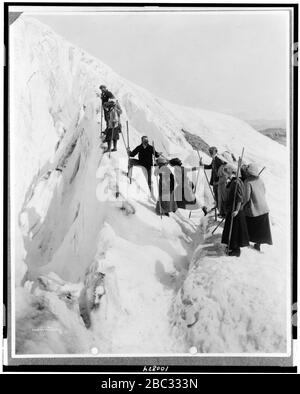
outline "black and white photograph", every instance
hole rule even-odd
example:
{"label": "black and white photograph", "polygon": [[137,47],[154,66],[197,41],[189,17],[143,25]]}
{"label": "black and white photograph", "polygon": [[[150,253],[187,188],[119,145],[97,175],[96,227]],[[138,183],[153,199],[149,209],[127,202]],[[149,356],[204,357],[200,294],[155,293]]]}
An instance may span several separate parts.
{"label": "black and white photograph", "polygon": [[8,207],[7,226],[7,304],[8,364],[71,363],[73,358],[82,359],[86,365],[135,360],[156,359],[155,364],[171,365],[184,357],[185,365],[239,365],[273,365],[292,366],[293,313],[294,261],[293,229],[295,225],[295,145],[295,76],[298,58],[295,36],[296,5],[236,6],[167,5],[85,5],[50,3],[43,5],[6,3],[6,130]]}

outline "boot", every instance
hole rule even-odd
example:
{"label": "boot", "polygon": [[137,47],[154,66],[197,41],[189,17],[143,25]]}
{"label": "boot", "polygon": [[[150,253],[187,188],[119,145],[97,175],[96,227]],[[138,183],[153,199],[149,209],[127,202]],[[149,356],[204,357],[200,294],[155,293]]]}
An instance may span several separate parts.
{"label": "boot", "polygon": [[207,208],[208,207],[204,206],[203,205],[202,210],[204,214],[204,216],[206,216],[208,212],[207,209]]}
{"label": "boot", "polygon": [[241,252],[240,248],[235,248],[237,249],[233,249],[229,251],[228,256],[231,256],[240,257]]}
{"label": "boot", "polygon": [[117,151],[117,140],[113,140],[113,147],[112,151]]}
{"label": "boot", "polygon": [[105,153],[111,151],[111,140],[107,142],[107,147],[105,151],[103,152]]}
{"label": "boot", "polygon": [[260,252],[261,251],[260,246],[260,244],[256,243],[254,245],[254,249],[255,249]]}

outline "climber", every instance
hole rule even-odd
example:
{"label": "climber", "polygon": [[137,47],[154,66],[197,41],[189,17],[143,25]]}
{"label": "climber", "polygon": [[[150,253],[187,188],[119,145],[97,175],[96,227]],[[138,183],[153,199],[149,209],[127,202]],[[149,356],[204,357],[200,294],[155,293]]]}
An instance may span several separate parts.
{"label": "climber", "polygon": [[108,127],[109,119],[109,112],[108,110],[106,106],[105,108],[105,103],[106,103],[110,100],[115,99],[114,95],[109,91],[105,85],[100,85],[101,95],[102,106],[107,127]]}
{"label": "climber", "polygon": [[[174,197],[178,208],[185,209],[196,209],[201,208],[197,203],[195,192],[196,187],[189,179],[187,174],[190,172],[199,170],[199,167],[194,167],[188,168],[183,166],[181,160],[178,158],[169,159],[169,163],[174,169],[175,184]],[[207,208],[204,206],[201,207],[204,214],[206,216],[207,212]]]}
{"label": "climber", "polygon": [[[249,246],[249,237],[245,215],[243,208],[245,189],[243,182],[240,178],[236,179],[236,166],[232,164],[227,164],[223,170],[228,180],[227,188],[228,192],[226,203],[226,217],[221,242],[227,245],[229,256],[234,256],[239,257],[241,253],[240,247]],[[229,243],[230,229],[231,219],[232,221],[232,229],[230,241],[230,246]],[[234,202],[235,206],[233,207]]]}
{"label": "climber", "polygon": [[161,156],[156,159],[157,166],[154,172],[154,176],[159,176],[159,183],[158,187],[159,191],[159,198],[156,205],[156,213],[159,215],[169,216],[169,212],[174,212],[177,210],[177,206],[176,202],[174,198],[174,188],[175,184],[174,177],[168,166],[168,160]]}
{"label": "climber", "polygon": [[107,128],[105,132],[105,137],[104,142],[107,142],[107,148],[104,152],[110,152],[111,150],[111,143],[113,140],[113,147],[112,151],[117,151],[117,142],[119,138],[119,134],[121,130],[120,116],[122,112],[122,110],[118,102],[119,101],[110,100],[104,104],[108,114],[108,124]]}
{"label": "climber", "polygon": [[267,204],[265,195],[266,193],[265,186],[259,175],[260,173],[258,167],[255,163],[251,163],[244,167],[244,173],[245,179],[244,183],[245,187],[245,200],[243,209],[244,209],[250,241],[254,243],[254,248],[258,251],[260,251],[260,244],[267,244],[272,245],[272,240],[269,217],[269,209]]}
{"label": "climber", "polygon": [[[153,158],[154,152],[153,148],[149,143],[147,135],[141,138],[141,144],[139,145],[132,151],[128,148],[127,151],[130,158],[129,161],[128,177],[131,178],[132,174],[132,166],[142,166],[144,174],[146,178],[150,192],[152,193],[152,174]],[[155,152],[155,156],[157,159],[160,155],[159,152]],[[136,156],[138,153],[138,159],[132,159],[132,157]]]}
{"label": "climber", "polygon": [[212,160],[211,164],[207,165],[202,163],[202,157],[200,160],[200,166],[204,166],[204,170],[208,169],[212,170],[211,171],[210,185],[213,187],[214,197],[215,195],[215,200],[216,208],[218,205],[218,183],[219,179],[218,172],[219,168],[222,164],[226,164],[226,161],[222,160],[217,154],[218,152],[216,147],[213,146],[209,148],[209,153],[212,158]]}
{"label": "climber", "polygon": [[227,177],[225,173],[224,175],[224,169],[226,165],[225,162],[227,163],[231,163],[235,164],[236,163],[236,159],[232,152],[226,151],[225,151],[220,155],[220,159],[226,161],[219,167],[218,172],[218,187],[217,185],[218,191],[218,199],[217,203],[218,205],[219,217],[222,217],[222,219],[225,219],[226,215],[226,205],[227,195],[228,189],[226,188],[227,184]]}

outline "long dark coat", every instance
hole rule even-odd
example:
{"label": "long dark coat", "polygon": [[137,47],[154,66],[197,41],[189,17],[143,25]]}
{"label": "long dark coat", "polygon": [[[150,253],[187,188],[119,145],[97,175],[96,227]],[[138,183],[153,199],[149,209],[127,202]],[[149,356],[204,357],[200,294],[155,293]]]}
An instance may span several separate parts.
{"label": "long dark coat", "polygon": [[[228,245],[229,239],[230,226],[232,214],[236,182],[236,178],[233,178],[227,186],[228,190],[228,196],[226,202],[226,217],[221,242],[229,246],[229,249],[233,250],[242,247],[249,246],[249,238],[245,214],[242,208],[239,211],[236,217],[233,218],[232,232],[231,234],[230,245]],[[244,193],[244,186],[242,181],[238,178],[236,197],[234,211],[238,203],[243,203]]]}
{"label": "long dark coat", "polygon": [[168,165],[164,165],[155,170],[155,176],[158,172],[159,180],[159,199],[156,205],[156,214],[164,214],[177,211],[177,205],[174,198],[174,176],[170,170],[167,166]]}

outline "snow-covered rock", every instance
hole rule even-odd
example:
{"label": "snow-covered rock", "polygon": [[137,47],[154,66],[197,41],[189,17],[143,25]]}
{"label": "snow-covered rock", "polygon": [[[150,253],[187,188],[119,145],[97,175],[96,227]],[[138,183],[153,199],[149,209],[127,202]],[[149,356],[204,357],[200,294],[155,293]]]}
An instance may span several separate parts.
{"label": "snow-covered rock", "polygon": [[[119,76],[99,60],[72,45],[35,19],[23,15],[10,27],[11,103],[12,239],[13,279],[16,290],[16,350],[18,354],[89,353],[95,348],[101,353],[186,353],[192,345],[202,352],[284,352],[286,348],[287,293],[286,282],[289,273],[287,148],[257,132],[246,123],[229,116],[201,110],[176,106],[157,97]],[[218,146],[220,151],[229,150],[237,157],[245,146],[245,161],[255,161],[266,168],[263,177],[267,187],[273,225],[274,246],[267,248],[261,255],[250,249],[245,249],[240,259],[226,257],[220,244],[220,229],[212,239],[207,236],[213,224],[204,217],[201,210],[192,212],[180,211],[168,218],[155,215],[154,204],[149,195],[147,184],[141,169],[134,167],[131,186],[126,176],[127,154],[121,137],[118,144],[118,152],[103,154],[100,141],[99,102],[96,92],[101,83],[106,84],[118,98],[123,110],[122,119],[124,131],[126,119],[129,123],[131,148],[139,144],[142,135],[148,135],[150,141],[154,140],[156,149],[168,157],[180,157],[187,166],[198,165],[198,156],[185,139],[182,129],[198,135],[208,144]],[[202,170],[198,179],[197,196],[200,204],[212,206],[212,200]],[[154,194],[158,192],[154,177]]]}

